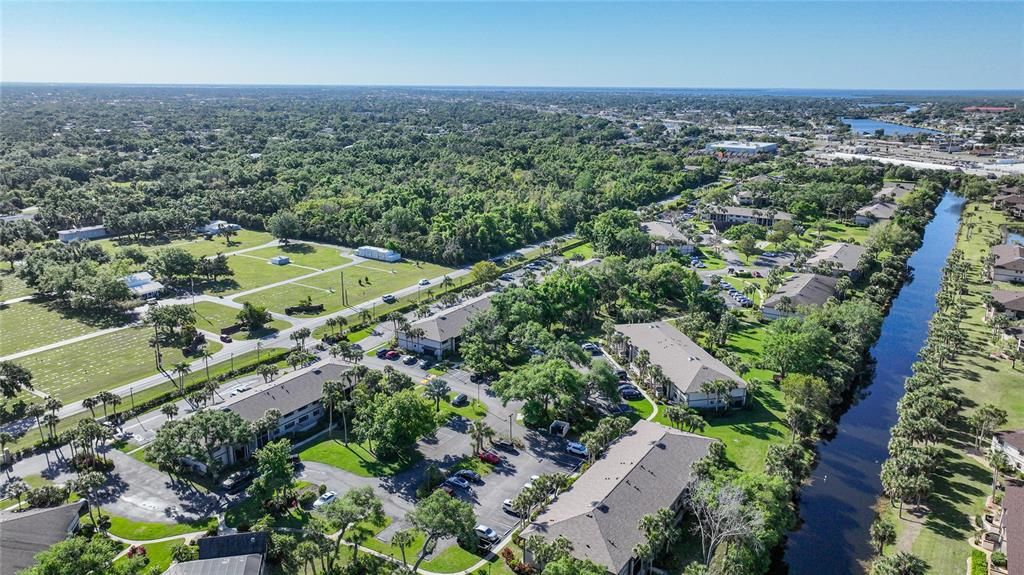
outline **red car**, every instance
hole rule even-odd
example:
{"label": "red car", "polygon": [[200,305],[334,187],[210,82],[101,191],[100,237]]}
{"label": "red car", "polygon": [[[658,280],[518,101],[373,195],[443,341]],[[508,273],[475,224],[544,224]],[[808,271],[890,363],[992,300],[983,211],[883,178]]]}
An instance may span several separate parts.
{"label": "red car", "polygon": [[484,451],[479,454],[479,459],[484,462],[489,464],[496,465],[501,462],[501,458],[496,454],[490,451]]}
{"label": "red car", "polygon": [[400,358],[401,357],[401,353],[396,350],[390,350],[385,354],[385,358],[389,360],[396,360]]}
{"label": "red car", "polygon": [[753,270],[752,275],[757,278],[761,278],[762,276],[762,274],[758,271],[754,271]]}

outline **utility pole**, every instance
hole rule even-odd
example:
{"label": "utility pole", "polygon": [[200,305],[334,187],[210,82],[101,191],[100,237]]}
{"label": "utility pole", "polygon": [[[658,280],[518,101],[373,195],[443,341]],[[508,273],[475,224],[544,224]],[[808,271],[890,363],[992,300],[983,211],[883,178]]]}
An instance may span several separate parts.
{"label": "utility pole", "polygon": [[257,358],[258,362],[260,361],[261,341],[257,341],[256,347],[257,353]]}
{"label": "utility pole", "polygon": [[511,443],[512,439],[512,421],[515,414],[515,412],[511,412],[508,417],[509,425],[509,440]]}

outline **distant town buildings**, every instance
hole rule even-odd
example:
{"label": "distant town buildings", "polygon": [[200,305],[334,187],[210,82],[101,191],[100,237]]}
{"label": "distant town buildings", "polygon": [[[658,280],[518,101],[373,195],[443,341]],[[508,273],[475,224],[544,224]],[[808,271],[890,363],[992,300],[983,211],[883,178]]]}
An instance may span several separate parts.
{"label": "distant town buildings", "polygon": [[371,246],[361,246],[355,251],[356,255],[364,258],[387,262],[396,262],[401,260],[401,254],[393,250]]}
{"label": "distant town buildings", "polygon": [[788,213],[774,210],[739,206],[712,206],[705,212],[705,218],[716,225],[716,227],[723,228],[738,224],[753,223],[767,227],[771,227],[776,221],[789,221],[793,220],[793,215]]}
{"label": "distant town buildings", "polygon": [[109,234],[106,229],[102,224],[93,226],[63,230],[58,231],[58,240],[64,243],[69,243],[78,240],[87,240],[101,238]]}
{"label": "distant town buildings", "polygon": [[[490,309],[492,293],[485,294],[468,299],[452,307],[437,312],[427,317],[412,322],[409,330],[398,334],[398,347],[417,353],[432,355],[439,359],[446,353],[454,353],[458,348],[462,330],[468,323],[471,316],[476,313]],[[419,334],[422,329],[422,335],[409,335]]]}
{"label": "distant town buildings", "polygon": [[714,142],[707,145],[706,149],[710,151],[717,151],[731,154],[750,155],[775,153],[778,148],[777,144],[766,142],[740,141],[729,140],[727,141]]}

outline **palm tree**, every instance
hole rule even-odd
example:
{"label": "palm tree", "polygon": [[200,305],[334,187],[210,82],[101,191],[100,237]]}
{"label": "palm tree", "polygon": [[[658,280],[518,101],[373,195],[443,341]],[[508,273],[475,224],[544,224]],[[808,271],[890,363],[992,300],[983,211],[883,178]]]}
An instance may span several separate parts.
{"label": "palm tree", "polygon": [[211,380],[210,376],[209,367],[209,361],[213,354],[209,352],[209,350],[204,347],[200,352],[199,355],[202,359],[203,358],[207,382]]}
{"label": "palm tree", "polygon": [[178,383],[179,393],[184,393],[184,379],[191,371],[189,364],[183,361],[177,363],[173,366],[172,373],[178,377]]}
{"label": "palm tree", "polygon": [[[342,381],[335,380],[328,380],[323,383],[323,389],[322,394],[324,401],[328,404],[329,424],[328,430],[329,438],[333,437],[333,414],[335,409],[339,402],[344,400],[345,387]],[[347,429],[346,431],[346,444],[347,442]]]}
{"label": "palm tree", "polygon": [[44,406],[40,404],[31,404],[26,411],[26,415],[34,418],[37,424],[42,442],[45,440],[42,429],[42,416],[47,412]]}
{"label": "palm tree", "polygon": [[989,456],[989,463],[992,470],[992,492],[994,497],[1000,479],[1003,473],[1007,473],[1013,470],[1008,458],[1004,452],[996,450],[992,450]]}
{"label": "palm tree", "polygon": [[117,413],[117,406],[122,403],[122,398],[115,394],[111,393],[109,398],[109,402],[113,409],[113,415],[116,419]]}
{"label": "palm tree", "polygon": [[474,442],[477,454],[483,450],[483,444],[485,440],[493,438],[496,434],[495,430],[486,423],[482,421],[474,421],[469,424],[468,433]]}
{"label": "palm tree", "polygon": [[60,420],[59,417],[52,413],[48,413],[43,416],[43,421],[48,429],[50,439],[53,440],[56,432],[56,427]]}
{"label": "palm tree", "polygon": [[410,547],[414,541],[415,537],[411,530],[406,529],[395,532],[390,542],[393,547],[398,547],[402,557],[403,567],[408,568],[406,553],[406,548]]}
{"label": "palm tree", "polygon": [[178,406],[173,403],[168,403],[161,407],[161,413],[165,415],[168,421],[173,419],[178,414],[179,410]]}
{"label": "palm tree", "polygon": [[99,510],[99,505],[94,494],[106,481],[105,476],[99,472],[91,471],[79,475],[78,479],[73,482],[74,489],[79,493],[81,497],[87,501],[90,517],[95,525],[97,523],[93,513],[93,509]]}
{"label": "palm tree", "polygon": [[89,409],[93,418],[96,417],[94,409],[99,403],[99,400],[95,397],[88,397],[84,399],[83,398],[82,403],[83,407]]}
{"label": "palm tree", "polygon": [[871,575],[923,575],[927,572],[929,567],[927,563],[914,555],[901,551],[893,555],[880,557],[872,564],[871,571]]}
{"label": "palm tree", "polygon": [[7,484],[6,491],[6,496],[16,498],[18,503],[17,507],[20,511],[22,496],[29,492],[31,488],[23,479],[19,478]]}
{"label": "palm tree", "polygon": [[426,390],[425,394],[427,398],[433,400],[435,403],[435,408],[438,413],[440,410],[440,403],[442,399],[447,399],[448,395],[451,390],[449,385],[444,379],[436,378],[430,381],[426,386]]}
{"label": "palm tree", "polygon": [[51,412],[52,414],[56,415],[56,412],[60,410],[63,406],[63,403],[58,399],[54,397],[47,397],[44,403],[46,410]]}

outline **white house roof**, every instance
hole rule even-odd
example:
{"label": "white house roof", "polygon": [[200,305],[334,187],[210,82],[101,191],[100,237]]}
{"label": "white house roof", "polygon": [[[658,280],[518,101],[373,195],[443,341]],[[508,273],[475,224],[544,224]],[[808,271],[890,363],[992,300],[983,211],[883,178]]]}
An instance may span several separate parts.
{"label": "white house roof", "polygon": [[659,322],[632,324],[620,324],[615,326],[616,331],[628,337],[632,346],[649,351],[651,363],[660,366],[663,372],[682,393],[698,393],[703,383],[720,380],[730,380],[736,382],[739,388],[746,388],[746,383],[734,371],[694,342],[684,334],[667,322]]}

